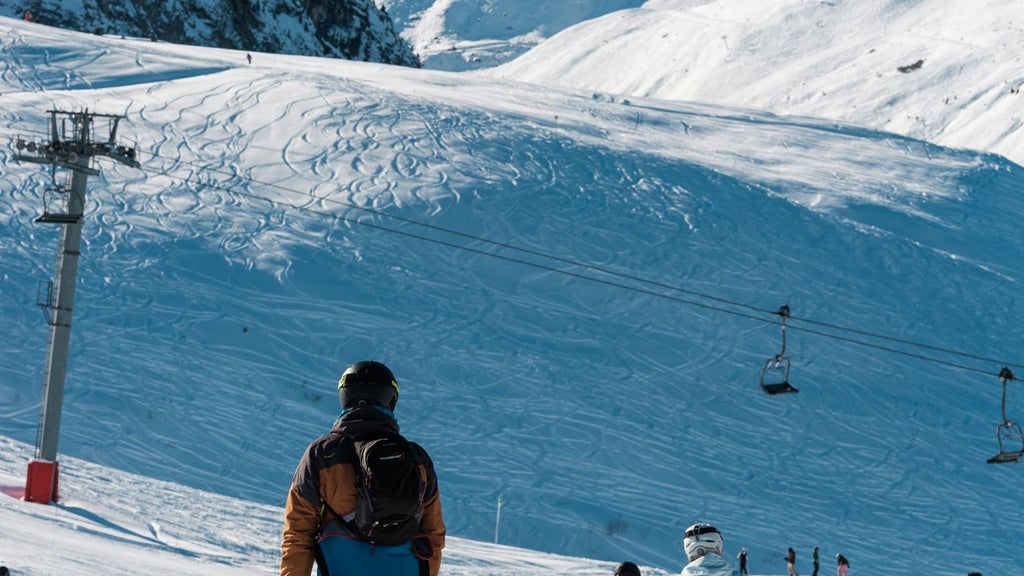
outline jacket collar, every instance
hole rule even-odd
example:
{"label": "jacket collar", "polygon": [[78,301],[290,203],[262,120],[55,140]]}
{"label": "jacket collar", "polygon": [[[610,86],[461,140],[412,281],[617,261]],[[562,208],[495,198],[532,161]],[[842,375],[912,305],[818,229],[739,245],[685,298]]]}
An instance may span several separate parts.
{"label": "jacket collar", "polygon": [[371,405],[348,409],[343,412],[332,428],[332,432],[352,436],[357,438],[399,433],[399,425],[392,411],[382,406]]}

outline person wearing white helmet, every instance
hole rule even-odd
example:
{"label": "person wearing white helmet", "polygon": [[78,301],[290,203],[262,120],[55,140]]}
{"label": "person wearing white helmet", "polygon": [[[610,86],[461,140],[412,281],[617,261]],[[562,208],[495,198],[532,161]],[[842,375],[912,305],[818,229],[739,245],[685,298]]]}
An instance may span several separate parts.
{"label": "person wearing white helmet", "polygon": [[689,564],[680,572],[684,576],[736,576],[736,570],[723,558],[724,550],[723,540],[720,532],[712,525],[705,523],[699,523],[691,526],[685,531],[683,541],[685,551]]}

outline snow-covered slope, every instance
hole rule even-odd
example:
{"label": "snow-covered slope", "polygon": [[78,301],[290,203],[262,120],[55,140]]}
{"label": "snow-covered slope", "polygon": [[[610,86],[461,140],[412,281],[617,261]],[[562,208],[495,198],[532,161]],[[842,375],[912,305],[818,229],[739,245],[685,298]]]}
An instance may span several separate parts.
{"label": "snow-covered slope", "polygon": [[[990,467],[1000,406],[999,367],[1020,365],[1022,169],[999,156],[948,148],[852,124],[738,108],[611,95],[466,75],[266,54],[244,67],[237,53],[71,34],[3,19],[0,129],[8,139],[45,135],[46,111],[54,107],[125,113],[120,135],[138,142],[142,170],[104,164],[102,176],[91,179],[61,442],[73,478],[77,460],[246,501],[269,518],[257,529],[265,539],[301,451],[337,414],[333,385],[347,363],[372,356],[391,365],[403,386],[398,412],[404,431],[428,448],[437,463],[452,536],[489,542],[501,497],[500,543],[610,562],[629,558],[676,573],[681,566],[680,532],[695,520],[715,522],[726,534],[728,553],[748,545],[753,573],[779,573],[784,550],[842,552],[867,573],[913,573],[925,561],[939,574],[1012,573],[1021,566],[1009,553],[1024,542],[1017,466]],[[36,307],[37,283],[51,275],[57,229],[33,223],[50,177],[39,167],[15,162],[9,146],[0,150],[5,188],[0,197],[0,358],[0,436],[31,444],[35,437],[46,328]],[[780,347],[776,309],[786,303],[794,310],[787,342],[799,395],[767,398],[757,387],[757,370]],[[231,541],[181,536],[225,551],[227,564],[245,570]],[[1024,410],[1016,385],[1006,408],[1012,417]],[[955,533],[972,534],[972,547],[956,546]]]}
{"label": "snow-covered slope", "polygon": [[1024,17],[1019,0],[958,1],[954,0],[872,0],[811,2],[800,0],[765,2],[754,0],[648,0],[641,9],[624,10],[582,22],[539,44],[528,53],[487,73],[548,85],[558,85],[618,94],[749,107],[784,114],[836,119],[953,147],[983,150],[1000,154],[1024,164]]}
{"label": "snow-covered slope", "polygon": [[[281,508],[223,496],[112,469],[73,458],[63,458],[65,496],[58,506],[45,506],[19,501],[24,462],[32,456],[31,446],[0,437],[0,519],[4,527],[0,543],[0,564],[8,567],[15,576],[97,574],[120,576],[157,573],[197,576],[225,576],[263,574],[277,574]],[[449,576],[546,576],[553,574],[600,576],[611,574],[615,564],[449,537],[444,557],[444,573]],[[666,574],[655,567],[644,567],[647,575]]]}

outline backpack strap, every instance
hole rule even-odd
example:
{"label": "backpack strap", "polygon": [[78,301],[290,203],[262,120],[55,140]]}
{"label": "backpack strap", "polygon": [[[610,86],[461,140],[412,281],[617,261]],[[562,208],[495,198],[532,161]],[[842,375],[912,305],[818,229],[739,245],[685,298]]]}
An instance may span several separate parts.
{"label": "backpack strap", "polygon": [[322,497],[320,501],[321,507],[318,519],[316,533],[319,537],[326,523],[325,520],[328,513],[340,522],[347,525],[348,523],[344,518],[332,509]]}
{"label": "backpack strap", "polygon": [[[320,509],[318,513],[316,528],[314,532],[312,546],[313,555],[318,567],[319,576],[330,576],[329,567],[320,544],[320,541],[323,535],[323,530],[327,522],[327,517],[328,513],[351,530],[351,528],[341,515],[334,511],[324,498],[320,495]],[[350,441],[345,443],[354,452],[353,444],[351,436],[343,435]],[[358,462],[356,466],[358,469]]]}
{"label": "backpack strap", "polygon": [[423,534],[418,536],[411,541],[411,545],[418,562],[419,576],[429,576],[430,565],[429,562],[434,553],[433,548],[433,540],[428,534]]}
{"label": "backpack strap", "polygon": [[[321,495],[320,500],[320,507],[315,534],[315,538],[319,539],[322,535],[322,531],[327,522],[328,513],[348,530],[355,537],[362,538],[362,534],[356,525],[354,517],[347,519],[332,508]],[[344,452],[349,455],[346,461],[352,463],[356,476],[357,487],[362,486],[364,479],[364,474],[355,445],[357,440],[354,436],[348,433],[335,433],[346,441],[342,442]],[[325,573],[321,576],[330,576]]]}
{"label": "backpack strap", "polygon": [[312,538],[312,550],[318,569],[320,576],[330,576],[328,566],[320,544],[320,538],[324,523],[324,518],[327,511],[331,511],[331,513],[335,515],[326,502],[321,498],[321,507],[318,515],[316,529]]}
{"label": "backpack strap", "polygon": [[314,538],[318,540],[322,535],[323,528],[325,527],[327,515],[328,513],[341,524],[354,536],[358,538],[362,537],[361,533],[358,529],[353,519],[349,520],[345,519],[342,515],[335,512],[325,500],[321,498],[320,502],[321,506]]}
{"label": "backpack strap", "polygon": [[[329,569],[321,547],[317,538],[314,536],[312,547],[315,562],[318,568],[318,572],[320,576],[330,576]],[[422,569],[421,572],[421,576],[422,576]]]}

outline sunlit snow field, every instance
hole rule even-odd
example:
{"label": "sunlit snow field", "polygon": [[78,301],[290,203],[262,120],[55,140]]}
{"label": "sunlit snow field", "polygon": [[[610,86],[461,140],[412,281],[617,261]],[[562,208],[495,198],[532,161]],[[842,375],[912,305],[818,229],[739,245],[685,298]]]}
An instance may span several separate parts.
{"label": "sunlit snow field", "polygon": [[[837,551],[849,557],[856,574],[914,574],[926,563],[935,574],[1011,574],[1023,567],[1014,554],[1024,542],[1019,465],[989,466],[1000,420],[1000,367],[1024,373],[1021,355],[1022,174],[1020,165],[983,147],[950,148],[823,111],[784,116],[746,103],[655,98],[488,73],[454,73],[305,58],[231,52],[77,34],[0,18],[0,131],[6,139],[46,137],[48,109],[123,114],[120,138],[139,147],[140,170],[101,161],[102,175],[90,179],[61,436],[62,504],[51,508],[1,497],[0,560],[22,574],[133,574],[160,570],[188,574],[275,573],[284,495],[300,453],[337,415],[334,384],[347,363],[372,357],[391,365],[403,387],[397,413],[404,432],[427,448],[437,464],[450,539],[442,575],[610,574],[617,561],[633,559],[649,574],[679,573],[685,526],[712,521],[725,533],[727,557],[748,546],[752,574],[783,574],[786,547],[797,548],[799,571],[810,573],[810,550],[819,545],[826,570]],[[51,176],[45,168],[14,160],[11,145],[0,147],[0,359],[0,486],[16,497],[36,436],[48,329],[37,305],[38,287],[53,276],[59,227],[36,223]],[[758,390],[758,369],[780,346],[778,307],[792,307],[786,346],[799,394],[772,398]],[[1007,414],[1024,414],[1024,389],[1010,382]],[[919,77],[901,73],[900,94],[914,91]]]}

